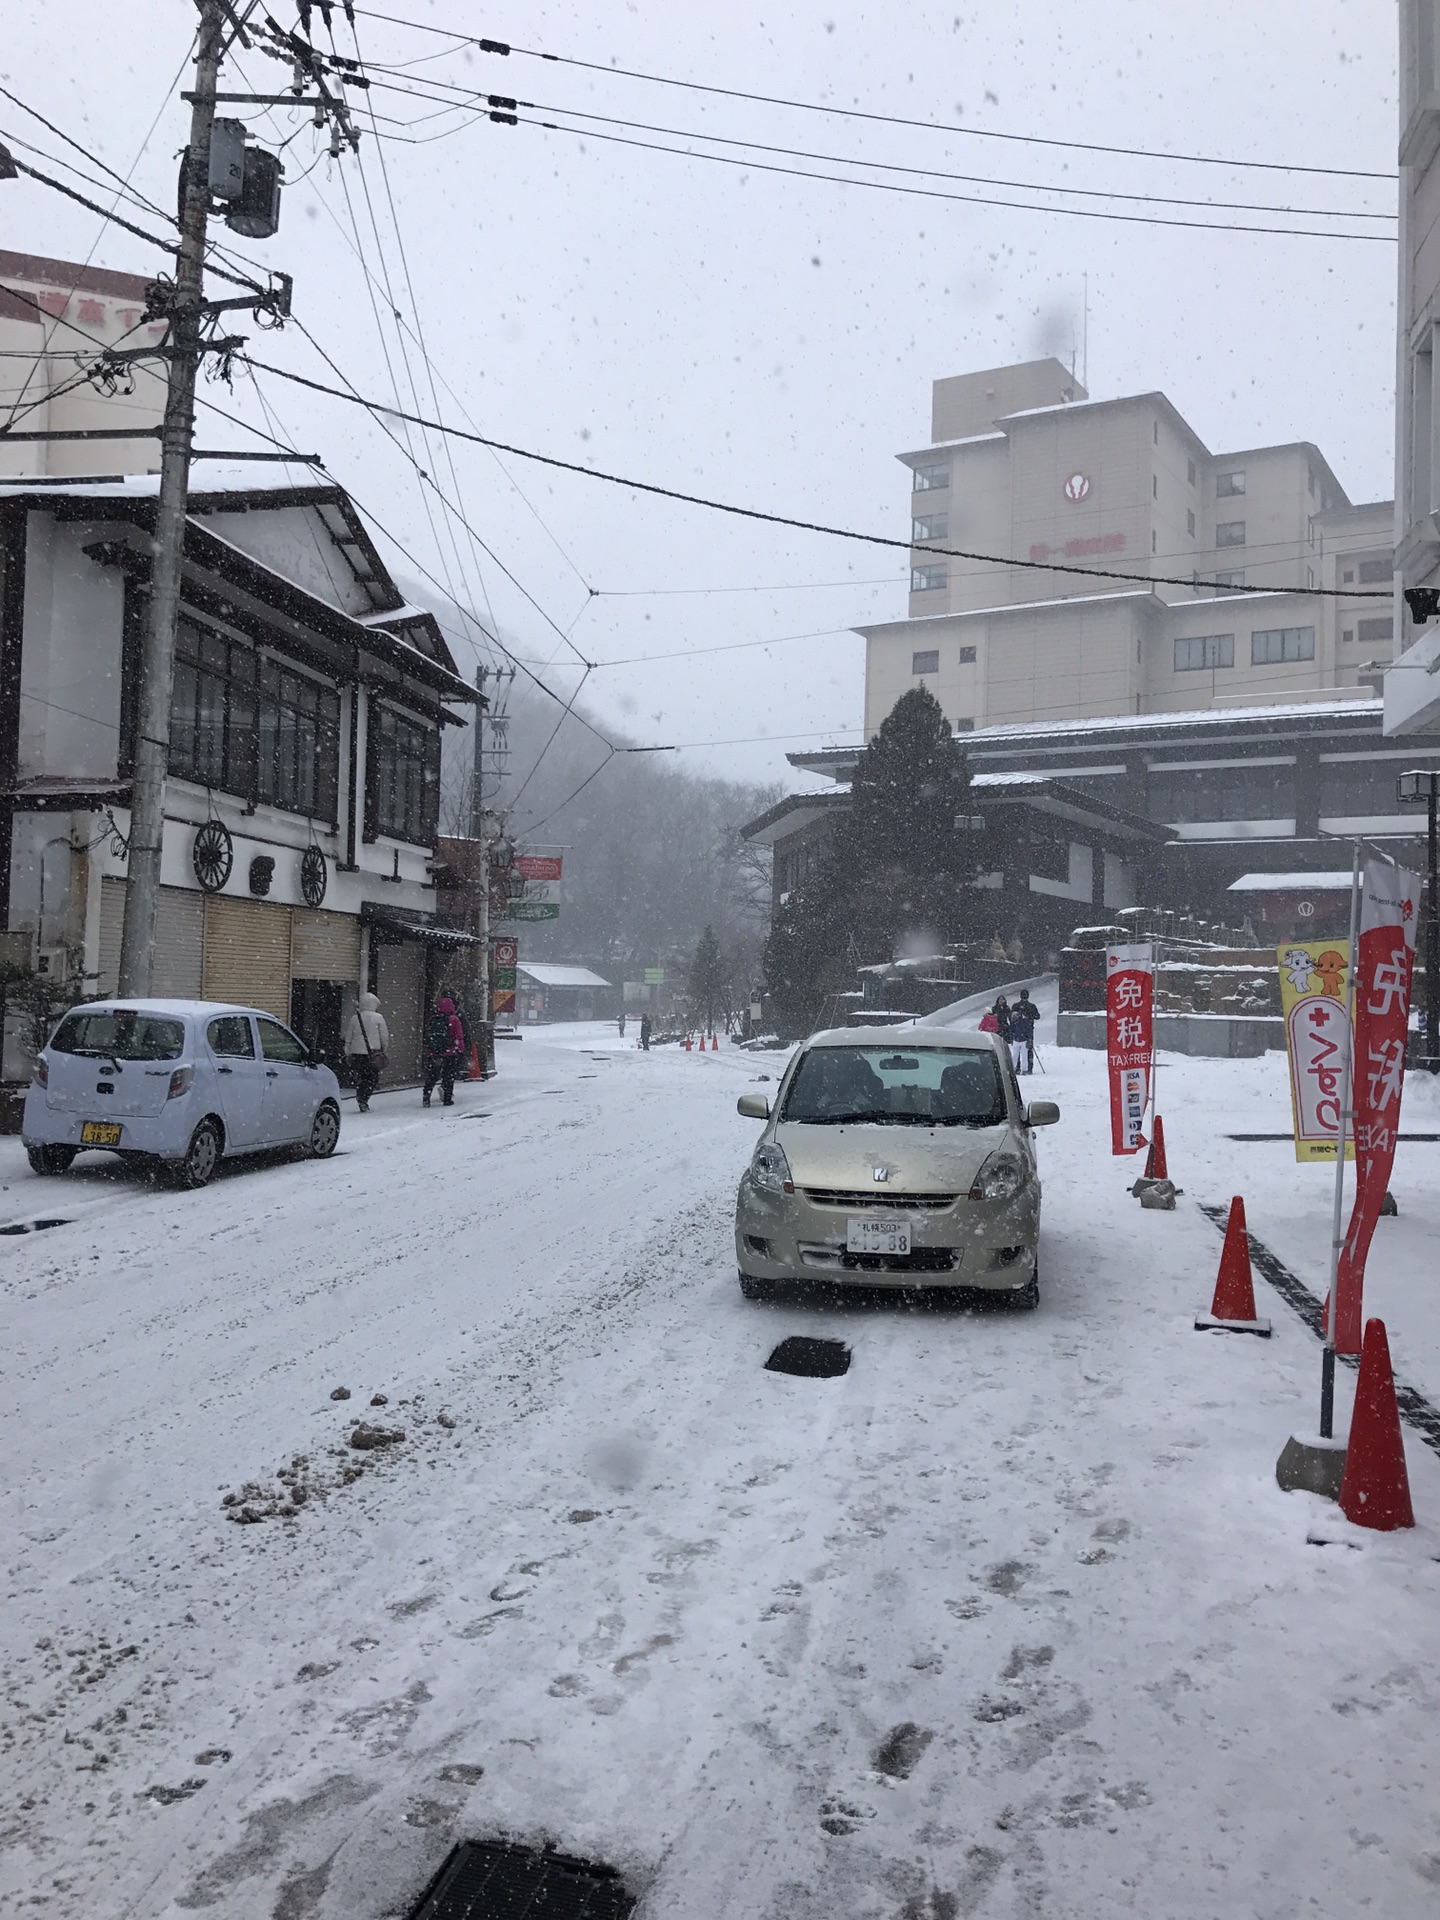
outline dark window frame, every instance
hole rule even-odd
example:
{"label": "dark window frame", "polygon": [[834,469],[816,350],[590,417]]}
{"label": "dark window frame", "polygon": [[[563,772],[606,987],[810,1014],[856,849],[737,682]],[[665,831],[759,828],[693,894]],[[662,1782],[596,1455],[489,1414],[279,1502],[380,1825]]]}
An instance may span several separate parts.
{"label": "dark window frame", "polygon": [[440,727],[408,711],[372,697],[369,706],[366,761],[366,842],[384,837],[423,847],[433,847],[438,831],[441,741]]}
{"label": "dark window frame", "polygon": [[[1177,637],[1174,640],[1174,670],[1178,672],[1218,670],[1234,667],[1234,633],[1220,634]],[[1182,649],[1186,655],[1182,660]]]}
{"label": "dark window frame", "polygon": [[1216,476],[1216,498],[1234,498],[1243,497],[1246,493],[1246,473],[1244,469],[1219,472]]}
{"label": "dark window frame", "polygon": [[918,676],[939,673],[939,648],[934,649],[922,649],[912,651],[912,675]]}
{"label": "dark window frame", "polygon": [[1217,550],[1221,548],[1236,548],[1246,546],[1246,521],[1216,523],[1216,531],[1215,546]]}
{"label": "dark window frame", "polygon": [[1316,656],[1316,631],[1313,625],[1251,631],[1251,666],[1301,663],[1314,660]]}
{"label": "dark window frame", "polygon": [[251,809],[262,804],[336,827],[339,823],[341,698],[337,687],[298,670],[289,661],[185,612],[177,627],[167,769],[170,776],[242,798]]}

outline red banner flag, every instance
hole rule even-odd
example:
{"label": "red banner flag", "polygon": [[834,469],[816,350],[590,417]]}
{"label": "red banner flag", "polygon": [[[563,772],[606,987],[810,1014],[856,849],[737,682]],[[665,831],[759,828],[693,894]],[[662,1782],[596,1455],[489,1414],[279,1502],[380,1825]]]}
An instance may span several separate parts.
{"label": "red banner flag", "polygon": [[1112,1128],[1112,1154],[1133,1154],[1148,1144],[1142,1128],[1149,1100],[1153,1053],[1153,948],[1148,944],[1130,944],[1106,949],[1106,1033]]}
{"label": "red banner flag", "polygon": [[1354,980],[1353,1124],[1356,1172],[1356,1198],[1337,1269],[1334,1334],[1336,1352],[1357,1355],[1361,1348],[1363,1283],[1366,1261],[1393,1165],[1403,1091],[1412,975],[1421,886],[1416,874],[1372,859],[1365,864]]}

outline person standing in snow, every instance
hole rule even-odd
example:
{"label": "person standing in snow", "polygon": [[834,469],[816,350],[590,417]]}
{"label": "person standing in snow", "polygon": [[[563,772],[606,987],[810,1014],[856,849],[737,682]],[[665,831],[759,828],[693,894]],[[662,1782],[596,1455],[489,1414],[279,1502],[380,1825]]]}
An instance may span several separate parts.
{"label": "person standing in snow", "polygon": [[1016,1005],[1010,1011],[1011,1049],[1016,1072],[1034,1073],[1034,1036],[1039,1017],[1038,1009],[1030,998],[1028,989],[1022,988]]}
{"label": "person standing in snow", "polygon": [[649,1052],[652,1029],[651,1015],[647,1012],[642,1015],[640,1025],[640,1042],[642,1050]]}
{"label": "person standing in snow", "polygon": [[425,1059],[422,1104],[429,1108],[433,1090],[438,1080],[442,1093],[442,1104],[447,1107],[453,1104],[453,1090],[457,1070],[464,1057],[464,1031],[453,1002],[448,995],[440,995],[426,1025],[424,1045]]}
{"label": "person standing in snow", "polygon": [[368,992],[360,994],[356,1012],[351,1015],[345,1034],[345,1051],[350,1060],[359,1112],[366,1113],[380,1075],[386,1063],[385,1057],[389,1042],[389,1032],[376,995]]}
{"label": "person standing in snow", "polygon": [[623,1042],[625,1037],[627,1020],[625,1012],[622,1010],[618,1017],[618,1032],[620,1040]]}

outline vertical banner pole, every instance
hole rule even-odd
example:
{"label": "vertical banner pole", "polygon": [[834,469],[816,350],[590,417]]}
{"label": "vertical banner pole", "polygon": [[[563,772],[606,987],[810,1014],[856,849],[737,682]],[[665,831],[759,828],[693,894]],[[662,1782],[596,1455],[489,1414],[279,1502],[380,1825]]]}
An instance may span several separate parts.
{"label": "vertical banner pole", "polygon": [[1347,1140],[1353,1115],[1354,979],[1357,960],[1360,887],[1360,842],[1354,845],[1346,997],[1349,1037],[1342,1073],[1340,1118],[1333,1203],[1329,1285],[1329,1307],[1322,1354],[1320,1433],[1326,1439],[1333,1437],[1333,1418],[1338,1265],[1343,1239],[1343,1195]]}
{"label": "vertical banner pole", "polygon": [[[1157,1096],[1158,1066],[1158,1046],[1154,1038],[1154,1020],[1158,1011],[1158,1007],[1152,1014],[1152,1046],[1150,1070],[1150,1105],[1151,1113],[1150,1130],[1152,1149],[1155,1135],[1155,1117],[1158,1112]],[[1152,992],[1158,992],[1159,979],[1158,970],[1160,955],[1160,941],[1152,936],[1151,945],[1151,968],[1154,985]]]}

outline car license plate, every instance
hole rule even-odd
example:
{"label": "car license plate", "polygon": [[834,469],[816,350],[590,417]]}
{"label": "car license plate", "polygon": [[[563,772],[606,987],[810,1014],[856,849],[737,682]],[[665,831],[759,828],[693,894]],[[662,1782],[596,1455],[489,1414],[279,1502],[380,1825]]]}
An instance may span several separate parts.
{"label": "car license plate", "polygon": [[81,1135],[82,1144],[93,1146],[117,1146],[122,1138],[122,1126],[117,1123],[91,1121],[83,1124]]}
{"label": "car license plate", "polygon": [[847,1222],[847,1251],[851,1253],[897,1256],[908,1256],[911,1250],[909,1221],[888,1219],[882,1220],[850,1218]]}

